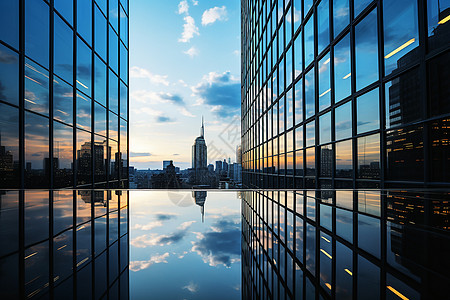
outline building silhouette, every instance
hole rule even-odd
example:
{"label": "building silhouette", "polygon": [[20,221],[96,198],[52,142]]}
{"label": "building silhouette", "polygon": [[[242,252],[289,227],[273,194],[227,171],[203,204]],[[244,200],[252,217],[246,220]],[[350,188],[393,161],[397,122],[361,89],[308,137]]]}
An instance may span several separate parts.
{"label": "building silhouette", "polygon": [[193,171],[192,183],[196,185],[208,185],[207,175],[208,171],[207,162],[207,147],[206,142],[204,136],[204,123],[202,117],[202,124],[200,132],[200,136],[196,138],[193,146],[192,147],[192,173]]}
{"label": "building silhouette", "polygon": [[200,206],[202,222],[203,223],[205,218],[205,214],[204,207],[206,200],[207,195],[207,191],[192,191],[192,197],[194,198],[195,202],[196,205]]}

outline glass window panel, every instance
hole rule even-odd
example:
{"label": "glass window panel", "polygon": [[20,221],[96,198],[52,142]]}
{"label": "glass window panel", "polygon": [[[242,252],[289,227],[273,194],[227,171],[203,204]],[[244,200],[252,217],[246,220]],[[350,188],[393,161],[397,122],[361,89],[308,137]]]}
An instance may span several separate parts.
{"label": "glass window panel", "polygon": [[57,11],[62,15],[67,22],[71,25],[73,24],[73,0],[54,0],[54,6]]}
{"label": "glass window panel", "polygon": [[[90,262],[91,254],[91,224],[88,222],[76,228],[76,264],[80,269]],[[82,279],[87,277],[82,276],[82,272],[77,273],[77,277],[79,284],[83,287],[84,292],[91,295],[91,291],[86,288],[87,283],[82,284]],[[84,275],[91,274],[91,269],[88,267],[83,269],[86,273]],[[79,295],[83,298],[88,298],[87,295],[83,297],[80,291],[78,291]],[[91,282],[91,278],[84,280]]]}
{"label": "glass window panel", "polygon": [[60,280],[63,280],[74,274],[73,273],[73,236],[73,230],[71,229],[53,238],[53,264],[54,268],[53,271],[53,275]]}
{"label": "glass window panel", "polygon": [[78,94],[77,95],[77,112],[76,121],[77,127],[81,128],[85,130],[90,131],[91,129],[91,100],[85,96]]}
{"label": "glass window panel", "polygon": [[354,196],[353,191],[336,190],[336,206],[349,209],[350,210],[352,210],[354,205]]}
{"label": "glass window panel", "polygon": [[74,186],[73,185],[73,128],[62,124],[58,122],[54,122],[53,132],[54,162],[54,188],[61,188]]}
{"label": "glass window panel", "polygon": [[411,52],[419,45],[418,30],[418,22],[417,1],[413,0],[389,0],[383,2],[384,38],[384,48],[385,70],[385,75],[389,75],[393,71],[399,67],[403,67],[413,61],[418,61],[417,51]]}
{"label": "glass window panel", "polygon": [[292,55],[292,49],[293,47],[291,46],[286,53],[286,87],[288,87],[292,82],[293,78],[293,74]]}
{"label": "glass window panel", "polygon": [[121,81],[120,88],[120,116],[125,119],[127,120],[128,118],[128,89],[124,83],[122,82]]}
{"label": "glass window panel", "polygon": [[11,103],[15,105],[19,105],[19,55],[15,52],[0,44],[0,100]]}
{"label": "glass window panel", "polygon": [[431,150],[431,161],[432,177],[434,181],[446,182],[450,182],[450,152],[449,133],[448,128],[450,128],[450,122],[449,118],[445,118],[440,120],[434,121],[430,127],[431,131],[430,135],[432,143]]}
{"label": "glass window panel", "polygon": [[354,0],[354,17],[358,16],[368,5],[373,0]]}
{"label": "glass window panel", "polygon": [[[122,80],[126,83],[128,83],[128,52],[127,50],[121,42],[120,44],[120,76]],[[292,77],[292,70],[290,76]],[[290,69],[288,68],[289,71],[292,67],[291,65]]]}
{"label": "glass window panel", "polygon": [[304,0],[304,11],[305,15],[307,14],[312,7],[313,3],[313,0]]}
{"label": "glass window panel", "polygon": [[73,123],[73,87],[58,78],[55,77],[53,81],[53,105],[54,109],[53,113],[54,115],[54,119],[58,120],[65,123],[72,125]]}
{"label": "glass window panel", "polygon": [[[127,122],[122,119],[120,119],[120,143],[121,165],[121,169],[122,179],[124,178],[128,178],[127,173],[128,175],[128,139],[127,141],[128,133],[127,134],[128,126],[128,122]],[[288,166],[289,164],[289,159],[288,161]]]}
{"label": "glass window panel", "polygon": [[356,89],[359,90],[379,79],[378,78],[378,56],[377,13],[374,9],[370,14],[365,17],[361,22],[356,25],[355,30],[355,44],[356,66]]}
{"label": "glass window panel", "polygon": [[296,125],[302,122],[303,120],[303,95],[302,97],[303,92],[302,91],[303,87],[302,83],[302,79],[300,79],[295,85],[294,91],[295,97],[295,123]]}
{"label": "glass window panel", "polygon": [[303,141],[303,126],[301,126],[295,129],[296,149],[300,149],[304,148]]}
{"label": "glass window panel", "polygon": [[286,129],[290,129],[294,124],[293,107],[293,93],[292,88],[287,92],[286,97]]}
{"label": "glass window panel", "polygon": [[124,11],[128,13],[128,0],[120,0],[121,6],[126,10]]}
{"label": "glass window panel", "polygon": [[336,242],[336,298],[341,299],[351,299],[353,294],[353,272],[354,274],[353,265],[353,254],[352,250],[348,248],[339,242]]}
{"label": "glass window panel", "polygon": [[305,103],[306,117],[307,119],[315,114],[315,87],[314,72],[314,68],[313,68],[306,74],[305,79]]}
{"label": "glass window panel", "polygon": [[[106,181],[106,170],[108,163],[107,158],[108,152],[107,141],[105,137],[94,135],[94,152],[95,174],[95,182],[102,182]],[[96,211],[98,210],[96,207]]]}
{"label": "glass window panel", "polygon": [[381,192],[358,191],[358,211],[363,212],[376,216],[381,216],[381,196]]}
{"label": "glass window panel", "polygon": [[95,30],[94,34],[95,40],[95,49],[96,53],[106,61],[107,57],[107,32],[108,28],[106,19],[97,6],[95,6]]}
{"label": "glass window panel", "polygon": [[118,139],[118,131],[119,127],[118,122],[118,116],[111,112],[109,112],[109,137],[117,141]]}
{"label": "glass window panel", "polygon": [[293,7],[294,28],[294,33],[296,32],[299,27],[301,23],[302,13],[302,5],[301,0],[292,0],[291,3],[291,7]]}
{"label": "glass window panel", "polygon": [[320,265],[320,283],[323,288],[330,297],[331,295],[331,289],[330,289],[332,281],[332,245],[331,243],[332,237],[322,232],[320,232],[320,252],[319,256],[320,262],[319,267]]}
{"label": "glass window panel", "polygon": [[362,214],[358,214],[358,247],[370,253],[379,258],[381,249],[380,244],[380,238],[381,234],[380,225],[380,220],[373,217],[370,217]]}
{"label": "glass window panel", "polygon": [[[394,180],[423,180],[424,157],[423,148],[423,125],[416,125],[401,129],[393,130],[387,132],[386,137],[387,165],[387,178]],[[447,159],[442,160],[444,163]]]}
{"label": "glass window panel", "polygon": [[49,157],[49,119],[29,112],[25,112],[25,188],[45,188],[49,186],[49,175],[50,170]]}
{"label": "glass window panel", "polygon": [[330,80],[331,82],[330,75],[331,77],[330,70],[330,55],[329,53],[323,57],[319,62],[319,80],[318,84],[319,100],[319,111],[325,109],[331,105],[331,87]]}
{"label": "glass window panel", "polygon": [[291,9],[290,7],[286,14],[285,19],[286,35],[285,44],[286,46],[291,42],[292,38],[292,18]]}
{"label": "glass window panel", "polygon": [[[332,225],[333,221],[332,206],[328,205],[320,204],[320,226],[321,226],[331,231],[333,230]],[[327,239],[330,241],[331,241],[331,239]],[[331,254],[331,251],[328,253]]]}
{"label": "glass window panel", "polygon": [[336,177],[343,178],[352,178],[353,169],[352,150],[352,140],[341,142],[335,144],[336,150]]}
{"label": "glass window panel", "polygon": [[318,53],[321,53],[324,49],[328,45],[330,41],[329,22],[329,0],[322,0],[317,7],[317,14],[318,12],[317,19],[317,32],[318,38],[317,36],[318,44]]}
{"label": "glass window panel", "polygon": [[306,176],[315,176],[315,148],[308,148],[310,149],[306,149]]}
{"label": "glass window panel", "polygon": [[309,19],[305,25],[304,30],[304,39],[305,44],[304,48],[305,54],[305,66],[307,66],[313,61],[314,57],[314,18],[313,14]]}
{"label": "glass window panel", "polygon": [[447,100],[450,99],[450,90],[449,86],[450,70],[448,67],[450,64],[450,53],[449,51],[429,61],[427,70],[428,78],[428,96],[430,108],[430,113],[434,116],[438,116],[443,114],[450,113],[450,101]]}
{"label": "glass window panel", "polygon": [[331,145],[328,145],[320,147],[320,176],[331,177],[333,173],[333,160],[334,160],[332,147]]}
{"label": "glass window panel", "polygon": [[[2,195],[0,198],[0,237],[2,241],[5,241],[0,249],[0,254],[2,257],[8,254],[15,252],[19,250],[19,191],[2,191]],[[5,280],[6,274],[2,272],[2,284]],[[5,270],[4,258],[2,258],[2,270]],[[3,290],[3,295],[5,295]],[[11,274],[7,274],[8,276]]]}
{"label": "glass window panel", "polygon": [[48,221],[49,219],[49,191],[25,191],[24,197],[25,231],[25,246],[47,239],[48,239],[49,231]]}
{"label": "glass window panel", "polygon": [[77,31],[90,46],[92,43],[92,0],[77,0]]}
{"label": "glass window panel", "polygon": [[99,7],[103,12],[106,16],[107,14],[107,0],[95,0],[95,1]]}
{"label": "glass window panel", "polygon": [[351,69],[350,36],[348,33],[334,48],[334,63],[335,97],[335,102],[338,102],[347,97],[351,95]]}
{"label": "glass window panel", "polygon": [[123,8],[121,6],[120,13],[121,13],[120,20],[120,37],[123,42],[126,45],[124,46],[128,46],[128,18],[125,13]]}
{"label": "glass window panel", "polygon": [[119,53],[118,46],[118,39],[117,35],[112,28],[113,27],[109,27],[109,65],[117,74],[118,70],[119,57],[118,51]]}
{"label": "glass window panel", "polygon": [[296,163],[295,161],[296,175],[298,176],[302,176],[304,175],[303,158],[303,150],[298,150],[300,151],[296,151],[295,157]]}
{"label": "glass window panel", "polygon": [[24,262],[24,292],[26,296],[32,294],[38,298],[45,298],[45,292],[48,291],[47,285],[48,287],[49,268],[50,264],[49,259],[49,241],[45,241],[41,243],[28,248],[24,252],[24,256],[28,258]]}
{"label": "glass window panel", "polygon": [[447,45],[450,38],[448,34],[448,24],[450,13],[450,0],[427,0],[428,28],[428,46],[429,50],[437,49]]}
{"label": "glass window panel", "polygon": [[25,108],[48,116],[49,108],[49,80],[48,73],[46,70],[30,60],[26,59],[25,64]]}
{"label": "glass window panel", "polygon": [[380,299],[380,272],[379,268],[364,258],[358,255],[358,260],[357,285],[357,299]]}
{"label": "glass window panel", "polygon": [[73,31],[62,19],[55,15],[54,20],[54,73],[68,82],[71,83],[73,82]]}
{"label": "glass window panel", "polygon": [[19,157],[19,110],[14,107],[0,103],[0,158],[1,162],[0,175],[0,188],[19,188],[19,163],[18,165]]}
{"label": "glass window panel", "polygon": [[10,45],[17,49],[19,48],[19,1],[0,1],[0,28],[4,29],[7,28],[7,30],[0,30],[0,39]]}
{"label": "glass window panel", "polygon": [[118,0],[109,0],[109,16],[110,22],[114,29],[118,32],[118,25],[119,11],[119,7]]}
{"label": "glass window panel", "polygon": [[336,208],[336,234],[350,242],[354,241],[353,240],[353,216],[352,212],[342,209]]}
{"label": "glass window panel", "polygon": [[94,103],[95,115],[95,124],[94,131],[95,133],[106,137],[107,136],[106,125],[107,120],[106,122],[107,117],[106,108],[96,102]]}
{"label": "glass window panel", "polygon": [[285,59],[283,55],[282,58],[278,66],[278,84],[279,90],[278,88],[279,94],[279,95],[284,92],[285,88]]}
{"label": "glass window panel", "polygon": [[91,184],[92,162],[91,158],[92,154],[92,149],[91,134],[85,131],[81,130],[77,130],[77,149],[76,147],[77,155],[76,160],[77,166],[77,175],[78,185]]}
{"label": "glass window panel", "polygon": [[49,65],[49,14],[49,6],[44,1],[32,0],[25,0],[25,54],[39,63],[48,69]]}
{"label": "glass window panel", "polygon": [[92,53],[90,49],[82,40],[78,38],[77,41],[77,89],[90,96],[91,96],[91,91],[92,61],[91,63],[92,57]]}
{"label": "glass window panel", "polygon": [[111,163],[110,172],[110,180],[117,180],[118,178],[119,164],[120,160],[118,158],[119,153],[118,152],[118,145],[117,141],[109,140],[110,158]]}
{"label": "glass window panel", "polygon": [[351,107],[352,102],[350,101],[340,106],[335,109],[335,136],[336,140],[347,138],[352,136],[352,105]]}
{"label": "glass window panel", "polygon": [[295,39],[294,44],[294,78],[297,78],[302,72],[303,68],[302,39],[302,34],[301,31]]}
{"label": "glass window panel", "polygon": [[315,260],[316,253],[315,248],[316,250],[316,228],[312,225],[308,223],[307,222],[306,239],[306,256],[305,261],[307,269],[313,274],[315,274],[315,264],[316,258]]}
{"label": "glass window panel", "polygon": [[102,105],[106,106],[107,81],[107,68],[105,64],[97,57],[99,56],[95,56],[95,100],[102,104]]}
{"label": "glass window panel", "polygon": [[380,125],[379,118],[379,92],[378,88],[377,88],[357,98],[357,133],[359,134],[368,131],[379,129]]}
{"label": "glass window panel", "polygon": [[349,11],[349,0],[333,0],[333,21],[334,37],[336,37],[344,28],[348,26],[350,18],[348,17],[350,16]]}
{"label": "glass window panel", "polygon": [[279,125],[279,133],[281,134],[285,129],[285,97],[281,97],[278,104],[279,105],[278,109],[279,113],[279,119],[278,117]]}
{"label": "glass window panel", "polygon": [[378,134],[368,136],[359,138],[358,139],[358,178],[375,179],[379,178],[380,172],[380,135]]}
{"label": "glass window panel", "polygon": [[319,138],[320,144],[324,144],[330,142],[331,142],[331,112],[329,112],[319,117],[319,130],[320,130],[319,134]]}
{"label": "glass window panel", "polygon": [[315,145],[315,122],[313,121],[306,125],[306,147]]}

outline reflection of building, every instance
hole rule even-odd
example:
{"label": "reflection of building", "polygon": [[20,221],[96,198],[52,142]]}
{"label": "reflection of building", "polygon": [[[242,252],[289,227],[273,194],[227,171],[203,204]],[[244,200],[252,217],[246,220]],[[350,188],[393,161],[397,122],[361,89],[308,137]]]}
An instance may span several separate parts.
{"label": "reflection of building", "polygon": [[207,195],[207,191],[192,191],[192,196],[195,200],[195,204],[201,207],[202,224],[204,221],[204,214],[205,216],[204,207]]}
{"label": "reflection of building", "polygon": [[181,183],[180,174],[176,172],[176,169],[174,165],[173,166],[173,161],[169,161],[169,166],[168,164],[162,173],[152,175],[150,182],[151,182],[151,188],[158,189],[177,189],[181,188]]}
{"label": "reflection of building", "polygon": [[[63,1],[59,3],[38,0],[22,2],[8,1],[9,5],[1,5],[2,29],[0,35],[0,128],[5,150],[0,152],[0,188],[47,188],[94,187],[94,184],[111,187],[126,187],[128,183],[128,105],[129,92],[128,75],[129,48],[128,33],[128,1],[119,1],[96,3],[92,1]],[[114,149],[113,155],[109,157],[104,169],[108,169],[115,153],[121,153],[121,164],[107,173],[102,169],[101,175],[93,162],[94,141],[105,140],[108,147]],[[79,147],[90,142],[91,151]],[[76,154],[79,149],[84,155],[77,161]],[[11,154],[16,162],[11,170]],[[91,156],[91,163],[88,163],[88,152]],[[76,172],[79,165],[81,174]]]}
{"label": "reflection of building", "polygon": [[203,185],[207,184],[207,175],[208,171],[207,164],[207,149],[206,142],[204,138],[204,129],[203,118],[202,123],[200,135],[201,136],[197,137],[192,148],[192,167],[194,184]]}
{"label": "reflection of building", "polygon": [[[352,5],[353,1],[344,1],[337,7],[323,1],[312,1],[308,8],[304,1],[270,2],[264,15],[253,1],[242,0],[241,47],[242,51],[241,70],[242,85],[241,94],[241,134],[243,178],[243,186],[252,188],[319,188],[398,187],[406,185],[417,186],[448,187],[450,183],[450,154],[446,123],[450,114],[450,9],[449,2],[440,0],[398,2],[368,1]],[[314,25],[318,16],[337,16],[342,12],[343,26],[330,27],[332,20],[326,17],[319,29]],[[339,143],[346,143],[351,151],[340,152],[340,158],[335,157]],[[278,21],[267,42],[263,33],[272,27],[274,15]],[[276,55],[272,52],[273,41],[284,40]],[[285,109],[291,93],[295,94],[294,108]],[[350,6],[354,6],[354,16],[359,22],[349,22]],[[344,168],[338,159],[348,161],[350,166]],[[332,63],[335,68],[324,68],[319,66]],[[289,35],[277,28],[290,28]],[[329,91],[334,91],[334,102],[330,98]],[[335,58],[328,60],[331,48]],[[269,58],[274,62],[262,68]],[[383,24],[376,22],[383,13]],[[359,147],[369,140],[370,147]],[[293,16],[299,11],[303,12],[299,18]],[[293,156],[296,161],[292,169],[291,161]],[[381,36],[375,32],[385,32]],[[335,29],[334,35],[328,32]]]}

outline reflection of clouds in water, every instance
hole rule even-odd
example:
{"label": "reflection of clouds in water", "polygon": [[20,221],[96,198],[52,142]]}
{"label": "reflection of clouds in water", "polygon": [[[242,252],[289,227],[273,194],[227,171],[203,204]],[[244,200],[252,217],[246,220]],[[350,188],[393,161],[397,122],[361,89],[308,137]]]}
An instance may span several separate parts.
{"label": "reflection of clouds in water", "polygon": [[131,261],[130,264],[130,270],[134,272],[137,272],[146,269],[152,265],[154,264],[163,263],[167,263],[166,257],[167,258],[169,257],[169,253],[166,252],[165,254],[152,256],[149,260],[145,261]]}
{"label": "reflection of clouds in water", "polygon": [[175,232],[166,235],[150,234],[140,236],[136,238],[131,241],[131,245],[138,248],[145,248],[149,246],[157,246],[157,245],[161,246],[170,245],[174,243],[180,242],[188,233],[189,227],[196,221],[188,221],[190,222],[185,222],[180,225]]}
{"label": "reflection of clouds in water", "polygon": [[185,289],[192,293],[194,293],[198,291],[198,285],[191,281],[189,284],[181,288],[184,289]]}
{"label": "reflection of clouds in water", "polygon": [[232,263],[240,261],[240,224],[229,220],[222,220],[215,223],[211,227],[212,231],[207,232],[203,234],[201,233],[197,233],[197,237],[198,241],[194,242],[191,250],[201,256],[204,262],[209,264],[211,266],[223,265],[230,268]]}

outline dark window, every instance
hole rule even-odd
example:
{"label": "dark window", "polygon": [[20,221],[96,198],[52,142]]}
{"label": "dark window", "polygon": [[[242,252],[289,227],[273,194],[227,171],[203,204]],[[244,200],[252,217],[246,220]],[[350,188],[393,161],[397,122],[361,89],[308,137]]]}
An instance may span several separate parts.
{"label": "dark window", "polygon": [[54,188],[60,188],[69,187],[73,186],[73,128],[62,124],[58,122],[54,122],[53,133],[54,163],[53,161],[54,183]]}
{"label": "dark window", "polygon": [[94,161],[95,167],[94,165],[95,177],[95,182],[105,182],[107,177],[106,178],[107,172],[107,167],[108,163],[107,158],[108,152],[107,141],[105,137],[94,135]]}
{"label": "dark window", "polygon": [[77,185],[83,185],[90,184],[92,180],[91,173],[92,175],[92,151],[91,134],[85,131],[81,130],[77,130],[77,142],[76,151],[77,155],[76,159],[77,171]]}
{"label": "dark window", "polygon": [[19,111],[18,109],[8,105],[0,103],[0,167],[0,188],[19,188],[19,122]]}
{"label": "dark window", "polygon": [[25,54],[39,63],[48,69],[49,65],[49,14],[49,6],[44,1],[34,0],[26,0],[25,17]]}
{"label": "dark window", "polygon": [[447,0],[427,0],[428,26],[428,49],[433,50],[448,46],[450,39],[450,32],[449,28],[450,24],[449,20],[450,14],[450,2]]}
{"label": "dark window", "polygon": [[327,145],[320,147],[320,176],[329,177],[331,177],[333,173],[333,161],[334,159],[332,147],[331,145]]}
{"label": "dark window", "polygon": [[48,239],[49,235],[49,191],[25,191],[24,196],[24,203],[25,237],[25,246],[29,246],[31,244],[39,242],[43,240]]}
{"label": "dark window", "polygon": [[118,144],[116,141],[110,140],[109,141],[110,156],[109,157],[111,162],[110,175],[110,180],[117,180],[118,178],[119,171],[120,167],[120,162]]}
{"label": "dark window", "polygon": [[25,188],[45,188],[49,186],[50,165],[49,154],[49,122],[48,118],[42,117],[30,112],[25,112]]}
{"label": "dark window", "polygon": [[0,32],[0,40],[1,40],[17,49],[19,48],[19,1],[0,1],[0,28],[3,28]]}
{"label": "dark window", "polygon": [[19,55],[15,52],[0,44],[0,100],[11,103],[15,105],[19,105]]}
{"label": "dark window", "polygon": [[431,172],[433,181],[446,182],[450,182],[450,130],[449,132],[450,124],[450,118],[447,118],[432,122],[430,128],[430,134],[432,143],[431,146]]}
{"label": "dark window", "polygon": [[[439,56],[429,61],[428,66],[428,96],[430,109],[433,116],[437,116],[448,113],[450,112],[450,87],[450,70],[448,67],[450,64],[450,53],[448,50],[446,53]],[[448,23],[450,26],[450,22],[447,22]]]}
{"label": "dark window", "polygon": [[55,15],[54,20],[54,73],[68,82],[71,83],[73,82],[73,32],[62,19]]}

